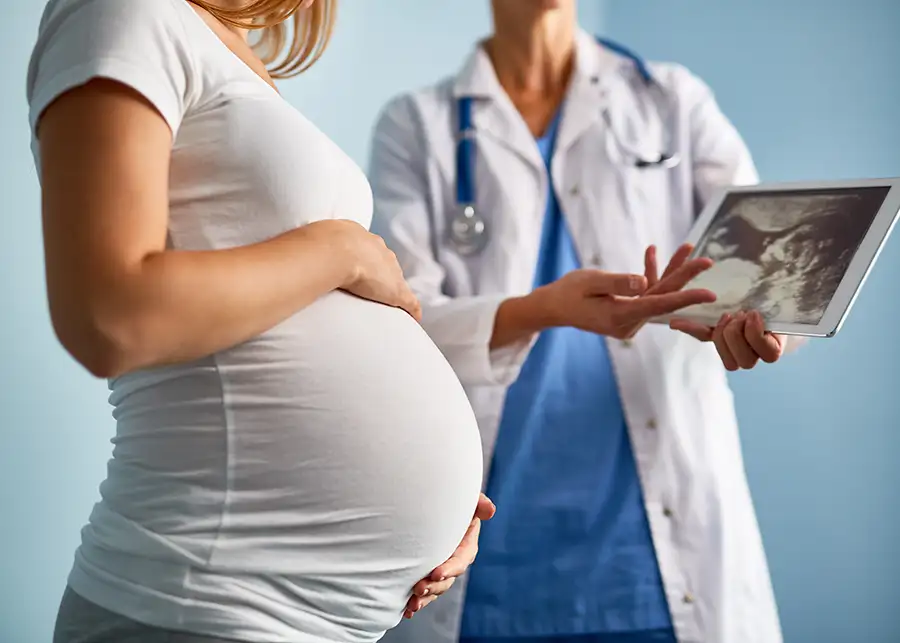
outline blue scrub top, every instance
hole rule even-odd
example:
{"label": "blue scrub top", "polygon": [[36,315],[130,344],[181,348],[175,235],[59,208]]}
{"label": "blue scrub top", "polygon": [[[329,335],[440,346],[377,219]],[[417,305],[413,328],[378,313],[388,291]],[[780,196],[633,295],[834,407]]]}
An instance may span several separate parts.
{"label": "blue scrub top", "polygon": [[[541,334],[525,362],[519,377],[507,393],[487,489],[498,509],[494,518],[483,525],[478,557],[470,572],[462,624],[462,639],[483,642],[496,637],[511,643],[519,637],[541,637],[612,633],[642,633],[647,636],[627,637],[626,641],[673,641],[670,617],[656,559],[620,397],[604,337],[571,328],[554,328]],[[555,194],[550,188],[534,285],[542,286],[581,266]],[[545,135],[537,141],[549,170],[559,115]],[[590,638],[584,641],[614,641],[618,638]]]}

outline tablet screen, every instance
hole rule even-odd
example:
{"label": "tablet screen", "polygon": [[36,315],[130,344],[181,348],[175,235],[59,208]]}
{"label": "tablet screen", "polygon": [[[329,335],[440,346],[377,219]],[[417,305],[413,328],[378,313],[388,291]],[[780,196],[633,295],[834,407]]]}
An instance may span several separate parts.
{"label": "tablet screen", "polygon": [[726,196],[698,245],[696,255],[712,258],[717,264],[691,284],[714,291],[718,298],[715,303],[702,306],[703,313],[716,316],[741,309],[759,311],[768,321],[815,325],[821,320],[853,257],[889,192],[890,187],[878,186],[835,189],[732,193]]}

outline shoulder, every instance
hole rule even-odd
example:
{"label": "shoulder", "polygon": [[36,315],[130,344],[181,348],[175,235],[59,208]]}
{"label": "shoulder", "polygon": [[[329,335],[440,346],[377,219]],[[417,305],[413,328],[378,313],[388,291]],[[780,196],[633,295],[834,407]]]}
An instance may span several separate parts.
{"label": "shoulder", "polygon": [[187,48],[188,37],[185,27],[185,12],[192,11],[183,0],[50,0],[44,11],[29,65],[28,83],[30,91],[43,59],[63,60],[70,55],[82,65],[99,58],[117,58],[121,60],[153,59],[153,50],[164,49],[172,51]]}
{"label": "shoulder", "polygon": [[691,150],[696,170],[694,180],[700,184],[698,188],[702,198],[707,199],[716,187],[725,184],[752,184],[758,182],[759,177],[749,150],[739,131],[722,110],[711,86],[697,74],[680,63],[656,63],[650,65],[651,72],[674,102],[677,109],[684,118],[685,127],[689,128],[692,143]]}
{"label": "shoulder", "polygon": [[172,124],[182,110],[187,88],[191,83],[189,79],[197,75],[186,26],[192,10],[184,0],[51,0],[45,8],[29,63],[26,84],[27,99],[31,107],[32,127],[45,108],[63,93],[94,78],[101,77],[115,80],[130,86],[151,99]]}
{"label": "shoulder", "polygon": [[713,97],[713,92],[711,88],[701,77],[686,66],[677,62],[663,61],[650,61],[647,65],[655,79],[683,105],[693,105]]}
{"label": "shoulder", "polygon": [[184,0],[50,0],[44,10],[38,31],[38,44],[45,40],[58,36],[61,31],[67,32],[76,29],[104,41],[141,31],[163,30],[176,35],[184,36],[184,13],[191,10]]}
{"label": "shoulder", "polygon": [[386,129],[405,129],[416,130],[428,139],[435,124],[446,122],[453,109],[453,90],[454,78],[448,77],[434,84],[397,94],[390,98],[381,109],[376,122],[376,132]]}

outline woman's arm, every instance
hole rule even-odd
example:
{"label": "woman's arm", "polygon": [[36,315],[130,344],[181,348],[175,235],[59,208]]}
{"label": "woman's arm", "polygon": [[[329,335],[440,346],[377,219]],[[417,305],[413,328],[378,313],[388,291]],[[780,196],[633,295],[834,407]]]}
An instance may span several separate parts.
{"label": "woman's arm", "polygon": [[172,134],[165,120],[139,93],[113,81],[95,80],[61,96],[44,113],[39,125],[46,273],[51,319],[60,341],[76,360],[97,376],[111,377],[139,368],[194,359],[237,344],[268,329],[328,291],[351,286],[363,277],[359,249],[360,234],[375,237],[351,222],[329,221],[309,225],[259,244],[222,251],[167,251],[168,179]]}

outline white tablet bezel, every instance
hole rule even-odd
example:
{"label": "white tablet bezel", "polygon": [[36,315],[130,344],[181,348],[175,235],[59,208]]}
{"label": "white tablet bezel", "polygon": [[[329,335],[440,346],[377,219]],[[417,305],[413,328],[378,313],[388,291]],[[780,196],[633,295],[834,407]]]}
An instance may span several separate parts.
{"label": "white tablet bezel", "polygon": [[[779,334],[815,337],[833,337],[840,329],[855,301],[865,281],[893,228],[900,214],[900,178],[880,179],[770,183],[728,187],[722,190],[706,205],[693,226],[686,241],[697,247],[727,197],[732,194],[810,191],[875,187],[886,187],[890,189],[881,207],[862,240],[820,321],[816,325],[778,322],[767,322],[766,329]],[[653,320],[660,323],[667,323],[674,316],[709,325],[715,325],[719,319],[696,314],[684,315],[677,314]]]}

